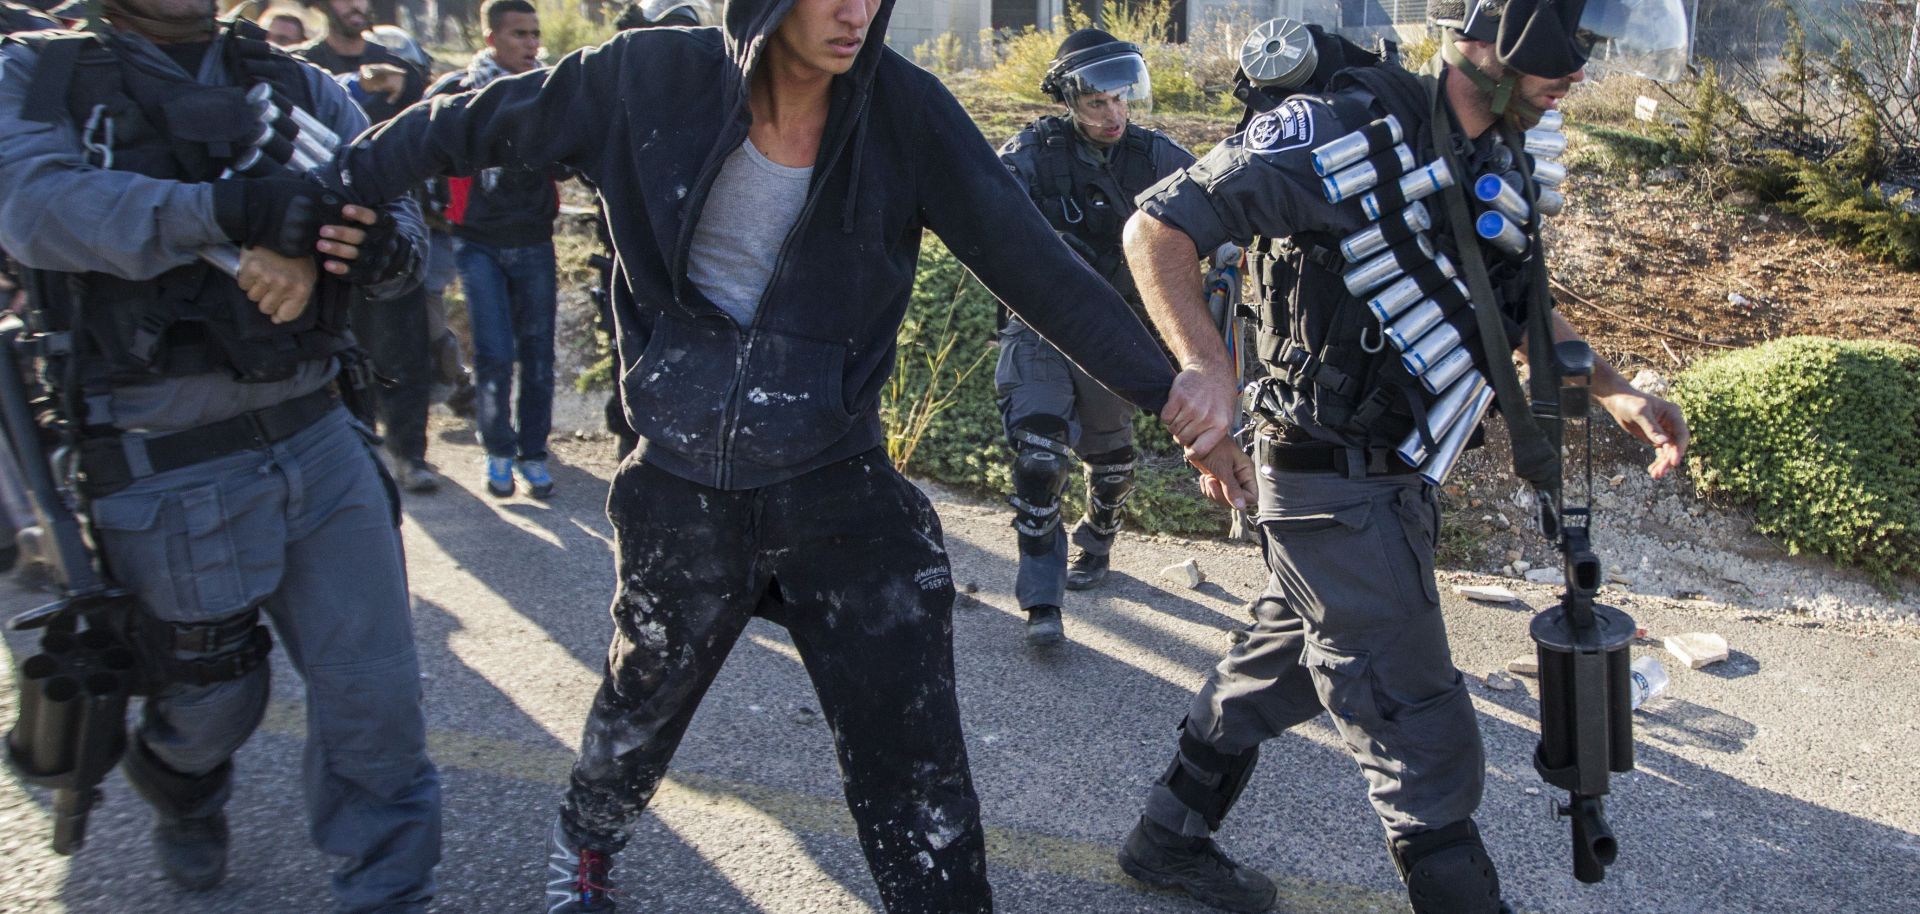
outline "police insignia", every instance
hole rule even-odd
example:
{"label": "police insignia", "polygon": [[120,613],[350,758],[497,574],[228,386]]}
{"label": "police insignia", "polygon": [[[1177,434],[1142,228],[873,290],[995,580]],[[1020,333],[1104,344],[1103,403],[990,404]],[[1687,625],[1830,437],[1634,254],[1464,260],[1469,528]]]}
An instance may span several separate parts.
{"label": "police insignia", "polygon": [[1246,129],[1244,145],[1251,151],[1262,153],[1275,153],[1308,145],[1312,142],[1314,130],[1310,103],[1304,99],[1292,99],[1254,119]]}

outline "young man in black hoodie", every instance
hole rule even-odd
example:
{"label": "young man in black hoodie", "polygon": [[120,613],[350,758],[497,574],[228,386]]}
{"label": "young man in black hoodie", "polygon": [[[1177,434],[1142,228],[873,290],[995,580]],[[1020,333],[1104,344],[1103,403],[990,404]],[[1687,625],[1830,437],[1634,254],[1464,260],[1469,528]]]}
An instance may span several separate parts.
{"label": "young man in black hoodie", "polygon": [[626,413],[641,442],[617,474],[608,504],[620,554],[614,642],[549,850],[551,914],[612,911],[607,871],[657,787],[699,701],[750,617],[761,614],[788,628],[837,741],[845,790],[882,902],[890,913],[991,911],[982,829],[959,725],[951,651],[953,587],[938,521],[928,500],[887,462],[879,410],[925,229],[930,229],[1021,318],[1109,389],[1167,417],[1181,441],[1217,443],[1196,455],[1245,503],[1252,469],[1227,438],[1228,413],[1203,407],[1120,296],[1061,242],[949,92],[882,43],[890,0],[734,0],[722,29],[633,30],[539,70],[408,111],[342,152],[339,183],[361,201],[394,197],[424,175],[560,163],[579,171],[602,193],[618,263],[612,289]]}

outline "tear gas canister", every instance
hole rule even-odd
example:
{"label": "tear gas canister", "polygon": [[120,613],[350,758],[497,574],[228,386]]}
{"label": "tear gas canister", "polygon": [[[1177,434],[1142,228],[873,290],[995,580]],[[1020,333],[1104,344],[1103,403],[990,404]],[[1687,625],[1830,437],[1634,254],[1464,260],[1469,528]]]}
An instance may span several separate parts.
{"label": "tear gas canister", "polygon": [[1324,177],[1346,168],[1379,151],[1401,143],[1404,137],[1400,122],[1392,115],[1388,115],[1316,149],[1311,154],[1313,167],[1316,173]]}
{"label": "tear gas canister", "polygon": [[1380,190],[1368,193],[1360,199],[1368,219],[1378,221],[1385,215],[1452,185],[1456,178],[1443,158],[1404,174],[1398,182]]}
{"label": "tear gas canister", "polygon": [[1476,180],[1473,187],[1474,198],[1516,223],[1525,223],[1530,215],[1530,208],[1519,192],[1500,175],[1486,174]]}
{"label": "tear gas canister", "polygon": [[1410,239],[1349,270],[1342,277],[1350,294],[1359,297],[1434,258],[1436,253],[1432,243],[1424,234],[1417,234]]}
{"label": "tear gas canister", "polygon": [[[1464,414],[1471,402],[1488,383],[1478,372],[1470,372],[1454,383],[1426,413],[1427,437],[1437,447]],[[1408,435],[1396,449],[1396,453],[1407,465],[1417,467],[1428,457],[1430,451],[1417,428]]]}
{"label": "tear gas canister", "polygon": [[1564,153],[1568,142],[1565,134],[1557,130],[1537,129],[1526,131],[1523,148],[1526,153],[1537,158],[1556,159]]}
{"label": "tear gas canister", "polygon": [[1518,257],[1527,251],[1529,244],[1528,238],[1515,223],[1498,212],[1488,212],[1482,214],[1475,223],[1476,232],[1479,236],[1507,254]]}
{"label": "tear gas canister", "polygon": [[1395,244],[1432,227],[1431,213],[1424,203],[1415,202],[1400,211],[1399,218],[1388,217],[1349,236],[1341,242],[1340,248],[1345,259],[1351,263],[1357,263]]}
{"label": "tear gas canister", "polygon": [[1387,177],[1402,175],[1418,167],[1418,163],[1411,149],[1406,144],[1398,144],[1385,153],[1375,155],[1323,179],[1323,191],[1329,203],[1338,203],[1378,186],[1385,170]]}
{"label": "tear gas canister", "polygon": [[1446,436],[1438,442],[1433,453],[1421,470],[1420,475],[1427,483],[1436,487],[1442,485],[1458,460],[1474,430],[1484,418],[1494,398],[1494,391],[1489,387],[1483,386],[1471,400],[1462,420],[1456,423]]}

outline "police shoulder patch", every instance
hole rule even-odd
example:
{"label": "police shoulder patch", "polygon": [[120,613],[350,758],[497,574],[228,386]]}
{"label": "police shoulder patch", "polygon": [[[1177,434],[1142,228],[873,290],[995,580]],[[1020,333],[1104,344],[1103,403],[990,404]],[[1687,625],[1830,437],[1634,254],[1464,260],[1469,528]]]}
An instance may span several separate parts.
{"label": "police shoulder patch", "polygon": [[1248,125],[1243,142],[1248,150],[1264,154],[1273,154],[1309,145],[1314,142],[1315,128],[1314,100],[1302,97],[1295,97],[1253,119]]}

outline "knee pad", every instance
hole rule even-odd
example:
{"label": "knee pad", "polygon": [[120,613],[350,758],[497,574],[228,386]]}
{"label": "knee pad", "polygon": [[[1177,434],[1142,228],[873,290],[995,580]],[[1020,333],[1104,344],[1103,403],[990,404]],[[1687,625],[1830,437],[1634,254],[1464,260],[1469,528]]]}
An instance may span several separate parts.
{"label": "knee pad", "polygon": [[258,606],[236,614],[204,622],[183,623],[156,619],[144,613],[137,614],[134,623],[138,630],[135,640],[149,667],[151,681],[156,685],[174,684],[205,685],[239,679],[261,665],[271,650],[272,640],[267,628],[260,623]]}
{"label": "knee pad", "polygon": [[1472,820],[1465,821],[1404,837],[1393,838],[1389,843],[1395,863],[1407,886],[1410,903],[1415,914],[1500,914],[1504,910],[1497,873]]}
{"label": "knee pad", "polygon": [[1019,535],[1021,551],[1030,555],[1044,554],[1053,547],[1054,534],[1060,525],[1060,499],[1069,475],[1068,456],[1071,452],[1064,443],[1021,428],[1012,429],[1016,454],[1012,472],[1013,492],[1008,501],[1017,511],[1013,524]]}
{"label": "knee pad", "polygon": [[154,756],[141,739],[133,738],[120,762],[123,774],[136,793],[164,816],[170,818],[200,818],[216,812],[223,806],[228,795],[233,769],[231,760],[224,761],[211,771],[200,775],[190,775],[173,770]]}
{"label": "knee pad", "polygon": [[1121,511],[1135,489],[1134,473],[1136,462],[1136,451],[1129,446],[1086,457],[1087,481],[1088,527],[1102,538],[1117,534],[1122,522]]}
{"label": "knee pad", "polygon": [[1257,764],[1258,746],[1237,755],[1224,754],[1188,734],[1183,722],[1178,754],[1161,780],[1183,804],[1201,815],[1210,830],[1218,830],[1227,814],[1244,790]]}

